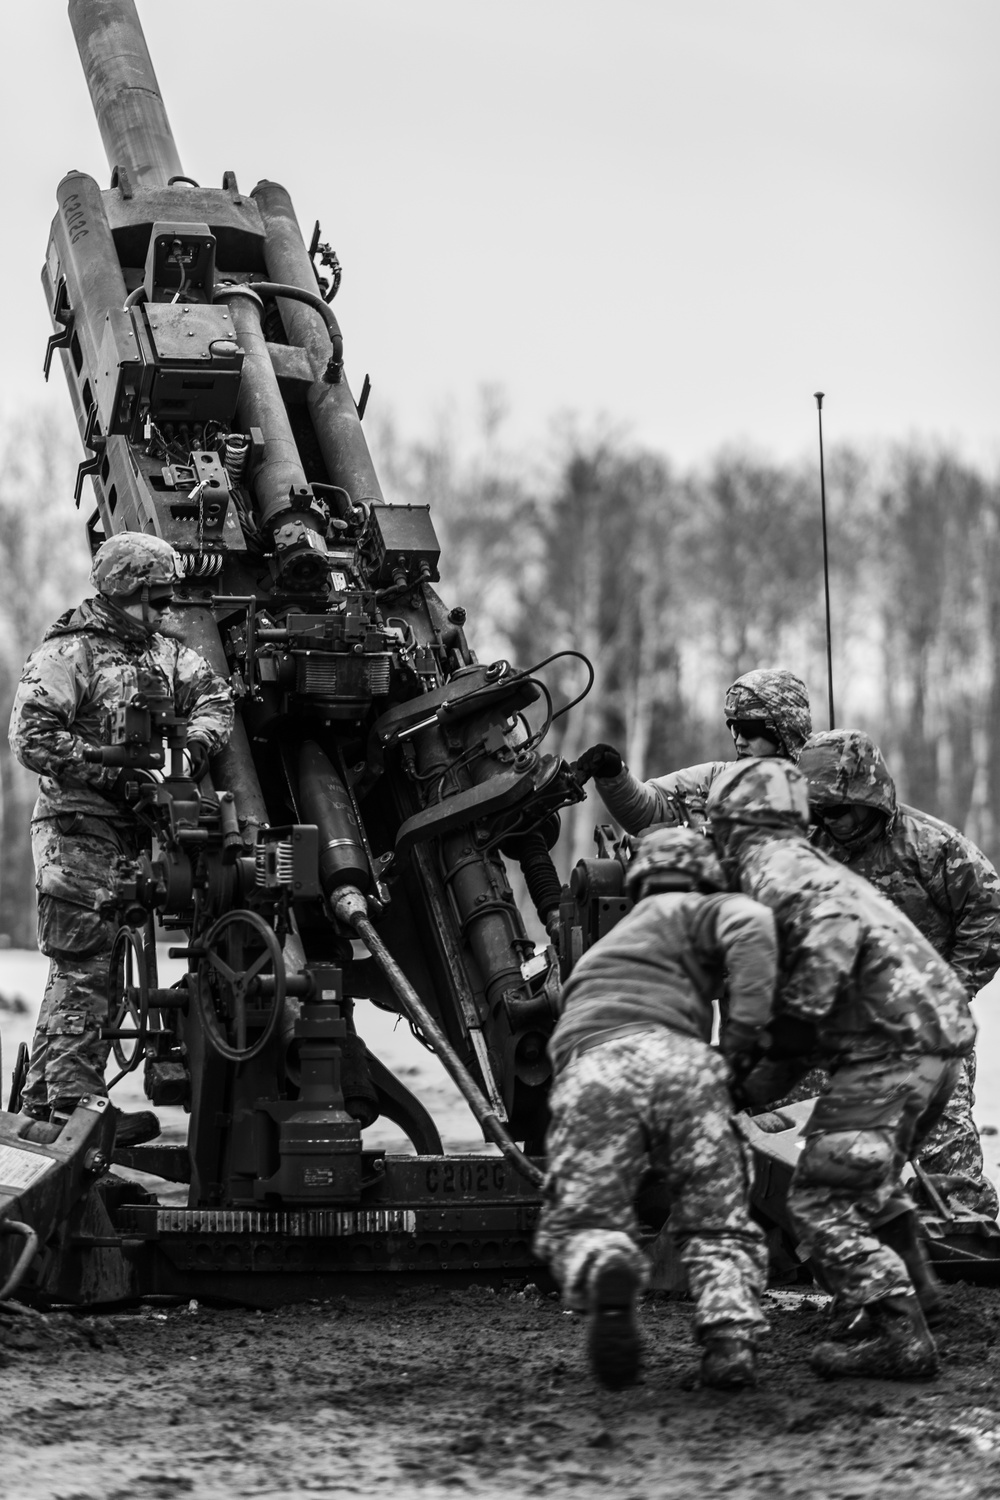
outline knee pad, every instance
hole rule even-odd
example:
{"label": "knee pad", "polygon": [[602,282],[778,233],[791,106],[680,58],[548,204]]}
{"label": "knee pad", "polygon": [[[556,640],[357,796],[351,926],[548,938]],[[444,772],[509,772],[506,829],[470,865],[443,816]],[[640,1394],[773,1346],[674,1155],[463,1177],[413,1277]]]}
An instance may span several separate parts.
{"label": "knee pad", "polygon": [[891,1133],[871,1129],[828,1132],[808,1138],[794,1175],[799,1185],[870,1190],[883,1182],[895,1165],[895,1144]]}

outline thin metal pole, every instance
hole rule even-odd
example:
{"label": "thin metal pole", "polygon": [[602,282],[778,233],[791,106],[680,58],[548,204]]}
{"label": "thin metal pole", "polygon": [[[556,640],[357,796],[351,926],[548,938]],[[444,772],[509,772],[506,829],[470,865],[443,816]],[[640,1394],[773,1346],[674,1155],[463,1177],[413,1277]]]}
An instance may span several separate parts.
{"label": "thin metal pole", "polygon": [[815,392],[818,412],[821,494],[821,505],[825,602],[826,643],[827,653],[829,726],[832,731],[835,727],[832,656],[832,641],[827,526],[822,414],[823,392]]}

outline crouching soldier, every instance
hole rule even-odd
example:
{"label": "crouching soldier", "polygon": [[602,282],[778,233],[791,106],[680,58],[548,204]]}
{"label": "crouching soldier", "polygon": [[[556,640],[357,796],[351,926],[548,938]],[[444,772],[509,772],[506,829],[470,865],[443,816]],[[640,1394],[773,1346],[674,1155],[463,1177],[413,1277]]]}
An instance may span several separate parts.
{"label": "crouching soldier", "polygon": [[588,1350],[596,1379],[613,1389],[633,1382],[641,1357],[635,1300],[648,1279],[648,1263],[637,1242],[636,1194],[643,1174],[653,1164],[665,1171],[671,1203],[670,1222],[695,1302],[694,1335],[703,1348],[701,1379],[706,1384],[728,1389],[754,1383],[756,1337],[766,1325],[758,1301],[766,1282],[767,1258],[762,1235],[748,1215],[746,1174],[740,1144],[732,1125],[727,1062],[710,1045],[714,999],[728,979],[730,1021],[725,1045],[738,1071],[748,1065],[770,1013],[776,973],[775,927],[770,912],[742,895],[723,893],[726,879],[707,839],[687,829],[656,829],[644,835],[626,874],[626,890],[636,904],[626,916],[579,960],[562,992],[562,1013],[549,1047],[557,1076],[547,1145],[548,1171],[535,1250],[548,1261],[568,1306],[589,1313]]}
{"label": "crouching soldier", "polygon": [[[109,961],[117,923],[105,913],[111,899],[116,860],[139,853],[142,832],[124,794],[131,773],[89,761],[86,753],[104,742],[107,717],[152,680],[187,720],[191,775],[198,780],[207,770],[209,754],[226,743],[233,725],[232,692],[199,653],[162,634],[160,627],[183,572],[179,556],[169,544],[156,537],[127,531],[105,541],[96,553],[91,576],[97,595],[59,618],[26,662],[15,698],[8,738],[17,760],[40,775],[40,790],[30,826],[38,897],[38,946],[51,962],[22,1096],[23,1136],[43,1142],[54,1139],[83,1095],[107,1096],[103,1075],[111,1043],[101,1035],[108,1018]],[[118,1142],[130,1145],[160,1132],[155,1113],[145,1111],[118,1119]]]}
{"label": "crouching soldier", "polygon": [[936,1373],[937,1352],[904,1258],[884,1242],[874,1227],[893,1218],[891,1204],[912,1215],[912,1205],[899,1188],[901,1169],[940,1118],[975,1039],[975,1028],[962,984],[911,922],[865,881],[808,844],[808,785],[799,770],[775,760],[739,763],[713,785],[707,806],[716,845],[738,875],[743,891],[774,911],[781,959],[774,1031],[788,1018],[810,1030],[813,1047],[829,1068],[830,1080],[805,1126],[805,1143],[792,1178],[788,1206],[801,1243],[845,1310],[866,1309],[873,1336],[848,1346],[824,1341],[812,1353],[813,1370],[824,1376],[922,1377]]}
{"label": "crouching soldier", "polygon": [[[877,745],[862,731],[842,730],[815,734],[805,744],[798,766],[807,777],[811,812],[820,832],[819,847],[872,883],[879,892],[905,913],[955,973],[971,1002],[1000,968],[1000,876],[982,851],[958,830],[924,812],[897,803],[895,784]],[[995,1218],[999,1209],[996,1189],[985,1175],[982,1149],[974,1118],[975,1053],[970,1052],[941,1120],[921,1148],[918,1161],[930,1173],[949,1177],[949,1191],[966,1209]]]}

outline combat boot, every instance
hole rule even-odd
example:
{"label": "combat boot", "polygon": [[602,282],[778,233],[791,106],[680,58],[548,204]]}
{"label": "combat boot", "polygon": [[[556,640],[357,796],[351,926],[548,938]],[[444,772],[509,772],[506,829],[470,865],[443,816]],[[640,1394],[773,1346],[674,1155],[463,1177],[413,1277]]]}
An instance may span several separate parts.
{"label": "combat boot", "polygon": [[[113,1110],[116,1122],[115,1148],[137,1145],[159,1136],[161,1128],[158,1118],[153,1111],[126,1112]],[[77,1100],[59,1100],[52,1108],[52,1123],[58,1133],[67,1122],[77,1105]]]}
{"label": "combat boot", "polygon": [[753,1342],[736,1328],[721,1326],[706,1334],[701,1362],[700,1377],[702,1385],[725,1390],[756,1385],[756,1355]]}
{"label": "combat boot", "polygon": [[636,1317],[638,1275],[623,1255],[612,1255],[592,1276],[588,1292],[588,1326],[587,1347],[592,1370],[599,1383],[610,1389],[618,1389],[636,1383],[640,1363],[640,1340]]}
{"label": "combat boot", "polygon": [[160,1135],[161,1127],[158,1118],[153,1111],[145,1111],[127,1112],[117,1111],[115,1147],[127,1147],[149,1141]]}
{"label": "combat boot", "polygon": [[938,1327],[945,1321],[947,1305],[943,1288],[935,1273],[928,1255],[925,1242],[919,1231],[919,1220],[916,1212],[912,1210],[895,1217],[886,1224],[876,1226],[874,1231],[880,1242],[898,1254],[905,1264],[926,1321],[929,1327]]}
{"label": "combat boot", "polygon": [[938,1369],[938,1353],[915,1294],[888,1296],[867,1306],[873,1330],[873,1337],[846,1344],[827,1342],[819,1344],[812,1352],[810,1363],[814,1372],[826,1379],[867,1377],[897,1379],[927,1378],[936,1374]]}
{"label": "combat boot", "polygon": [[866,1308],[845,1307],[836,1297],[831,1304],[825,1338],[838,1342],[843,1342],[868,1338],[873,1334],[871,1319]]}

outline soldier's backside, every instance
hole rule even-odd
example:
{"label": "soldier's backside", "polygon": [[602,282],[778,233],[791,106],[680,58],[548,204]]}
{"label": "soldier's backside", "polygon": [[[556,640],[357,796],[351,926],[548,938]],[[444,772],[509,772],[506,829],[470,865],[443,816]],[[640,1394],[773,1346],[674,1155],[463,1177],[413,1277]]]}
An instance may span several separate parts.
{"label": "soldier's backside", "polygon": [[[608,1287],[633,1295],[649,1276],[633,1200],[641,1177],[651,1164],[665,1172],[671,1203],[671,1230],[684,1262],[695,1303],[694,1337],[705,1346],[702,1379],[714,1385],[737,1385],[752,1380],[754,1339],[764,1324],[758,1300],[766,1279],[766,1257],[762,1237],[749,1217],[742,1149],[732,1125],[726,1062],[710,1045],[714,996],[721,993],[726,975],[735,1034],[757,1037],[771,1013],[776,959],[773,920],[768,912],[742,895],[679,890],[644,895],[640,889],[636,906],[579,961],[564,987],[562,1015],[549,1045],[557,1073],[548,1141],[548,1176],[535,1250],[548,1259],[569,1305],[590,1310],[599,1379],[601,1329],[607,1331]],[[688,830],[657,830],[643,837],[669,852],[673,841],[705,847],[723,885],[723,875],[705,840]]]}

